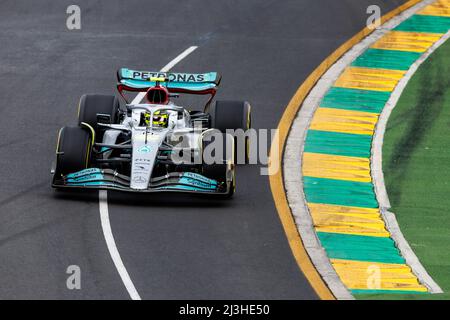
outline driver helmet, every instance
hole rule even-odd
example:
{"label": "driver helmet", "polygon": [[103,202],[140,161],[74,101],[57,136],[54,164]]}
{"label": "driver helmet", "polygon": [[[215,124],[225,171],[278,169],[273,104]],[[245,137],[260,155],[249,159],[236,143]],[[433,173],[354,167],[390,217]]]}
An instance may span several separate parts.
{"label": "driver helmet", "polygon": [[146,126],[150,126],[150,121],[152,122],[152,126],[154,127],[163,128],[167,128],[168,126],[169,115],[168,115],[167,111],[162,110],[158,110],[153,113],[153,119],[151,119],[151,112],[145,112],[144,115],[144,122]]}

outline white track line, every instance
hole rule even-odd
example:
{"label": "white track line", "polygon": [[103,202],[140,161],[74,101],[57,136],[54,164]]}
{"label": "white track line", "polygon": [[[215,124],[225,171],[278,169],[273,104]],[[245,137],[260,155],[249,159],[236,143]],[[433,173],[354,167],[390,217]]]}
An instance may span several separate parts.
{"label": "white track line", "polygon": [[134,285],[124,265],[118,250],[116,246],[110,223],[108,206],[107,199],[107,190],[99,190],[99,207],[101,222],[103,233],[110,255],[119,274],[132,300],[142,300]]}
{"label": "white track line", "polygon": [[[99,190],[99,207],[102,230],[110,255],[119,274],[132,300],[142,300],[134,285],[124,265],[116,245],[112,231],[109,216],[107,197],[107,190]],[[182,60],[199,47],[195,46],[191,46],[176,57],[160,70],[162,72],[167,72]],[[139,93],[132,102],[132,104],[139,103],[145,95],[145,93]]]}

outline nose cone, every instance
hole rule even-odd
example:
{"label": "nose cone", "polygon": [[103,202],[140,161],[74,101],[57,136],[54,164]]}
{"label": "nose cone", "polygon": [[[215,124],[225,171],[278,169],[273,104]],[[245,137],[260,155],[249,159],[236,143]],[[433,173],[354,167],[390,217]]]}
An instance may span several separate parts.
{"label": "nose cone", "polygon": [[146,129],[142,128],[137,129],[133,129],[132,138],[133,153],[132,154],[132,164],[130,182],[130,189],[143,190],[148,189],[148,187],[153,169],[155,163],[159,148],[164,138],[164,134],[147,133],[147,138],[146,135]]}

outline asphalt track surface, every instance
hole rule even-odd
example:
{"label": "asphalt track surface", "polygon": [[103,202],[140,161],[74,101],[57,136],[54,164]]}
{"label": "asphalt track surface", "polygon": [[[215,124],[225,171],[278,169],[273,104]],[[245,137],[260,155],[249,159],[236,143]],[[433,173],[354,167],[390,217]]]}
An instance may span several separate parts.
{"label": "asphalt track surface", "polygon": [[[253,106],[253,127],[258,128],[276,128],[284,108],[299,85],[319,63],[341,44],[365,26],[367,6],[377,3],[382,9],[382,15],[404,1],[357,0],[229,1],[80,1],[76,1],[82,11],[82,30],[69,32],[66,27],[66,9],[73,1],[38,1],[10,0],[0,2],[0,98],[2,102],[0,122],[0,299],[126,299],[130,298],[109,255],[101,227],[97,192],[61,193],[50,188],[50,165],[54,155],[57,131],[62,125],[75,125],[77,100],[84,93],[115,94],[115,69],[122,67],[158,70],[188,47],[195,45],[200,47],[171,70],[189,72],[219,71],[224,77],[217,98],[249,100]],[[111,226],[120,255],[137,290],[143,299],[317,299],[316,295],[294,260],[275,208],[267,177],[259,175],[259,166],[238,167],[237,192],[233,200],[221,202],[195,197],[173,195],[141,196],[108,192]],[[66,286],[68,265],[78,265],[81,269],[81,290],[68,290]]]}

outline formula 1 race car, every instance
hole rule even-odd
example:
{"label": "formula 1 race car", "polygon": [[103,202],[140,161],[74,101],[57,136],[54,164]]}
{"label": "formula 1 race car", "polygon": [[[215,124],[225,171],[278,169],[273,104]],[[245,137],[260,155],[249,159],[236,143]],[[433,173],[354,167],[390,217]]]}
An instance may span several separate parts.
{"label": "formula 1 race car", "polygon": [[[78,126],[61,128],[58,136],[56,159],[52,167],[52,186],[56,188],[89,188],[139,192],[180,192],[218,194],[230,198],[235,190],[235,164],[238,153],[244,162],[248,161],[250,140],[245,134],[242,142],[237,142],[237,136],[228,133],[232,130],[247,132],[251,125],[251,108],[249,103],[244,101],[220,101],[212,102],[221,78],[216,72],[200,74],[170,73],[136,71],[124,68],[117,72],[118,79],[117,90],[126,103],[121,105],[115,96],[101,95],[85,95],[81,97],[78,112]],[[210,95],[202,111],[192,111],[173,103],[173,99],[178,98],[180,94]],[[145,97],[145,103],[129,103],[124,92],[138,92]]]}

